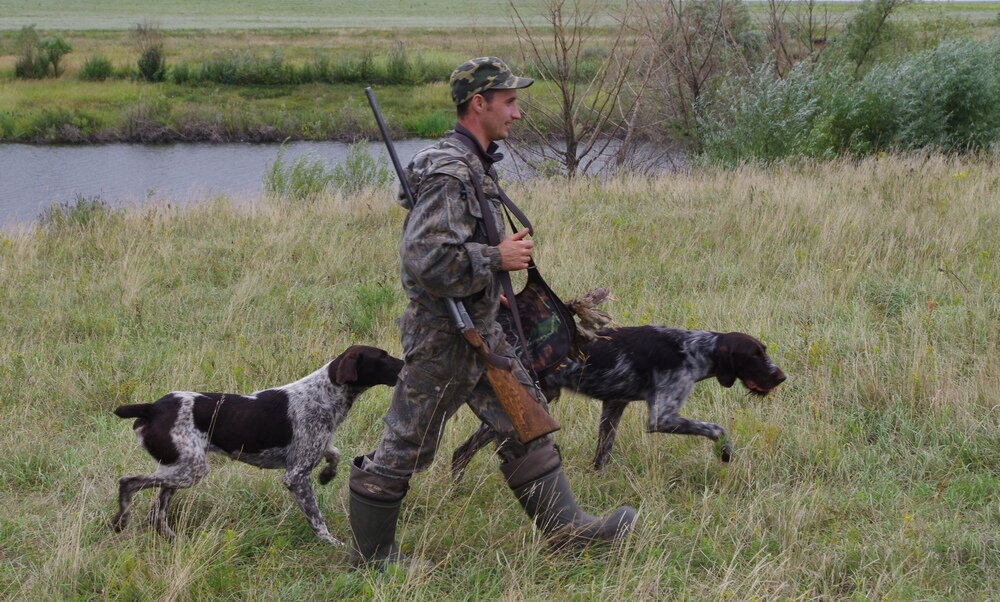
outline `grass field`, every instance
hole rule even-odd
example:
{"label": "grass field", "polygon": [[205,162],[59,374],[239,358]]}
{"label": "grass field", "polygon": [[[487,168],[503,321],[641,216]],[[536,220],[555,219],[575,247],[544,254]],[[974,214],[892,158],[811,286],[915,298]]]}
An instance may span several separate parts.
{"label": "grass field", "polygon": [[[22,0],[0,0],[0,29],[17,29],[25,25],[35,24],[41,29],[74,30],[113,30],[127,29],[142,21],[155,22],[165,29],[261,29],[293,27],[298,28],[370,28],[509,27],[510,21],[507,2],[482,2],[475,0],[371,0],[363,3],[353,0],[300,0],[281,2],[262,0],[218,0],[208,3],[185,0],[165,0],[154,3],[137,1],[117,2],[106,0],[85,0],[68,3],[57,0],[37,0],[29,5]],[[922,3],[918,11],[937,11],[939,3],[950,13],[979,20],[993,19],[1000,7],[1000,1],[968,2]],[[852,11],[858,2],[819,2],[820,9],[836,14]],[[541,24],[536,2],[519,2],[519,10],[533,22]],[[767,2],[752,0],[749,4],[754,12],[762,14],[767,11]],[[609,6],[625,6],[625,0],[609,0]],[[611,24],[613,19],[606,16],[600,23]]]}
{"label": "grass field", "polygon": [[[990,600],[1000,591],[1000,397],[1000,169],[995,158],[877,157],[765,169],[708,170],[653,179],[538,181],[509,188],[537,225],[538,261],[552,286],[568,298],[596,285],[611,287],[617,298],[608,308],[621,324],[660,323],[679,327],[745,331],[762,339],[790,379],[770,396],[761,399],[707,380],[696,387],[684,415],[725,425],[736,445],[733,463],[721,464],[705,440],[643,433],[645,410],[639,402],[628,409],[607,472],[588,470],[600,405],[577,396],[564,397],[554,408],[567,472],[582,505],[596,513],[626,502],[642,510],[637,534],[618,547],[567,556],[548,552],[501,481],[491,454],[478,455],[462,483],[451,484],[446,466],[451,449],[476,425],[470,412],[460,412],[447,430],[439,458],[406,497],[399,535],[408,550],[435,564],[427,573],[347,574],[346,552],[317,542],[275,473],[216,458],[204,483],[177,495],[172,520],[178,540],[164,541],[136,522],[120,535],[110,531],[118,476],[151,470],[151,461],[136,447],[129,424],[110,413],[119,404],[148,402],[173,389],[249,391],[294,380],[321,365],[351,343],[364,342],[399,352],[395,319],[403,307],[395,248],[403,216],[386,189],[295,204],[280,200],[237,203],[218,198],[185,210],[166,205],[101,215],[81,226],[69,221],[0,239],[0,507],[0,595],[8,599],[311,599],[456,600],[721,599]],[[383,388],[360,400],[336,438],[346,458],[375,446],[389,395]],[[347,540],[343,473],[318,494],[334,535]],[[151,497],[137,495],[137,518]]]}
{"label": "grass field", "polygon": [[[278,3],[260,1],[195,3],[188,0],[172,0],[157,3],[88,1],[69,3],[47,0],[29,5],[13,0],[0,0],[0,142],[73,143],[99,142],[248,141],[295,139],[351,139],[372,134],[368,124],[358,124],[349,104],[343,119],[347,98],[360,99],[363,83],[348,89],[339,84],[263,86],[209,83],[151,84],[135,79],[139,52],[128,31],[140,22],[161,27],[166,64],[171,68],[218,59],[232,63],[252,57],[263,61],[278,55],[286,66],[300,66],[323,58],[334,61],[370,52],[380,61],[402,42],[411,58],[427,59],[443,81],[452,67],[471,56],[498,55],[516,64],[522,56],[512,31],[510,10],[505,3],[423,1],[419,2],[320,2],[312,0]],[[902,7],[893,20],[923,23],[930,29],[988,38],[1000,31],[1000,2],[925,2]],[[419,87],[393,86],[386,95],[399,99],[398,133],[412,137],[437,136],[451,124],[445,95],[433,84]],[[34,24],[42,36],[62,35],[74,50],[63,58],[61,77],[32,81],[14,79],[19,29]],[[117,75],[103,82],[79,81],[81,66],[97,54],[111,62]],[[613,40],[613,16],[600,17],[584,52],[604,53]],[[858,3],[830,2],[820,5],[817,15],[827,12],[835,30],[843,24]],[[750,12],[763,28],[769,16],[767,2],[749,2]],[[529,23],[542,24],[536,3],[522,3],[518,6]],[[423,99],[433,97],[435,101],[429,112]],[[611,0],[612,10],[624,5],[623,0]]]}

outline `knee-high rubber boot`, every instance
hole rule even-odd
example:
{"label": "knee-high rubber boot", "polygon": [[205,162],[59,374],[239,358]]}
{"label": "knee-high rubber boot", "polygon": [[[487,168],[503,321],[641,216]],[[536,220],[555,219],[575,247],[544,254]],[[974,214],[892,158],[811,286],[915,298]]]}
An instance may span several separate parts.
{"label": "knee-high rubber boot", "polygon": [[552,445],[548,445],[501,465],[502,472],[521,505],[537,526],[548,538],[550,544],[558,548],[575,548],[597,543],[610,543],[623,537],[631,531],[637,517],[636,509],[623,505],[605,517],[596,517],[581,510],[577,505],[567,480],[562,470],[558,450]]}
{"label": "knee-high rubber boot", "polygon": [[353,545],[350,563],[353,568],[373,568],[383,572],[390,564],[409,565],[410,561],[400,550],[395,538],[397,520],[408,485],[406,481],[387,478],[362,470],[361,465],[364,456],[360,456],[351,461],[349,487],[349,521],[352,532]]}

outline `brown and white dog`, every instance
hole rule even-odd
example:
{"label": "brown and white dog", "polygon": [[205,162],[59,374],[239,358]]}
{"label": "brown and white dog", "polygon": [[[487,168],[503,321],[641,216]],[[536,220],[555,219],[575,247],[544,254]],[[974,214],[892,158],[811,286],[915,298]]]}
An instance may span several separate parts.
{"label": "brown and white dog", "polygon": [[360,394],[375,385],[394,386],[403,363],[380,348],[354,345],[317,371],[293,383],[247,395],[223,393],[171,392],[153,403],[121,406],[114,411],[121,418],[137,418],[133,426],[139,443],[158,463],[156,471],[147,475],[125,476],[119,479],[119,511],[113,519],[113,527],[119,531],[127,525],[132,497],[137,491],[152,487],[161,488],[149,518],[163,536],[175,536],[167,522],[167,507],[175,490],[194,486],[208,473],[207,452],[216,452],[261,468],[284,468],[282,482],[291,492],[315,533],[323,541],[340,545],[331,535],[315,499],[310,480],[311,473],[322,457],[328,461],[318,479],[324,485],[335,475],[340,453],[332,444],[332,436]]}
{"label": "brown and white dog", "polygon": [[[731,387],[738,379],[752,394],[764,396],[785,380],[785,375],[769,358],[763,344],[752,336],[738,332],[722,333],[649,325],[598,330],[599,338],[583,347],[584,361],[568,360],[552,373],[543,376],[543,387],[551,403],[563,387],[600,400],[603,404],[593,465],[597,469],[602,469],[607,463],[624,408],[632,401],[645,400],[647,404],[647,432],[700,435],[721,443],[720,455],[723,462],[731,459],[731,446],[721,425],[681,417],[677,415],[696,382],[714,376],[723,387]],[[494,433],[482,424],[479,430],[457,448],[452,459],[452,472],[458,479],[474,454],[493,439]]]}

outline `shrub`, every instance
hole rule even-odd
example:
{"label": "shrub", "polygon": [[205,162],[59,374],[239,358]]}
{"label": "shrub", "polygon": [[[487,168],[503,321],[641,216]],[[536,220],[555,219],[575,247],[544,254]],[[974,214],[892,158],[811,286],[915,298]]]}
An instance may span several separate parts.
{"label": "shrub", "polygon": [[366,188],[387,186],[392,180],[395,174],[389,169],[385,157],[380,157],[377,161],[369,153],[367,143],[360,142],[351,145],[348,150],[347,156],[343,164],[335,166],[332,172],[332,182],[335,187],[345,192],[357,192]]}
{"label": "shrub", "polygon": [[898,145],[904,148],[920,148],[928,146],[950,151],[985,147],[1000,137],[1000,39],[985,43],[967,39],[947,40],[934,49],[913,55],[898,66],[887,77],[889,85],[899,100],[899,112],[897,119],[899,126]]}
{"label": "shrub", "polygon": [[1000,139],[1000,39],[987,42],[966,39],[946,40],[933,49],[912,55],[895,66],[878,65],[859,81],[853,80],[852,67],[847,66],[827,71],[814,71],[800,64],[783,79],[774,79],[763,66],[745,80],[731,82],[727,88],[699,107],[699,122],[706,159],[728,164],[746,160],[769,162],[796,155],[824,157],[846,154],[858,156],[884,150],[929,148],[947,152],[986,148]]}
{"label": "shrub", "polygon": [[137,63],[139,78],[151,82],[159,82],[164,81],[166,74],[166,67],[162,45],[151,45],[143,50]]}
{"label": "shrub", "polygon": [[137,48],[139,55],[137,63],[138,71],[138,77],[143,80],[153,82],[159,82],[164,80],[166,75],[166,66],[164,54],[162,33],[156,25],[149,23],[140,23],[135,25],[131,32],[130,37],[133,45]]}
{"label": "shrub", "polygon": [[51,71],[53,76],[59,76],[61,72],[60,67],[61,58],[72,51],[72,46],[60,36],[55,36],[43,39],[39,43],[39,49],[45,60],[46,64],[51,66]]}
{"label": "shrub", "polygon": [[290,164],[286,164],[284,157],[286,147],[282,146],[279,150],[275,161],[270,164],[265,174],[263,183],[265,193],[273,197],[288,197],[293,200],[304,200],[315,197],[325,192],[334,178],[333,174],[326,166],[322,160],[314,159],[308,154],[301,156]]}
{"label": "shrub", "polygon": [[102,55],[92,55],[85,60],[79,72],[79,79],[89,81],[102,81],[112,76],[114,71],[113,67],[109,59]]}
{"label": "shrub", "polygon": [[54,203],[48,207],[39,215],[38,220],[41,226],[48,228],[85,227],[102,219],[113,213],[111,207],[97,195],[88,197],[78,192],[73,202]]}
{"label": "shrub", "polygon": [[15,63],[15,77],[35,79],[46,77],[48,69],[48,60],[39,47],[40,39],[34,25],[22,27],[15,41],[18,51],[18,57]]}

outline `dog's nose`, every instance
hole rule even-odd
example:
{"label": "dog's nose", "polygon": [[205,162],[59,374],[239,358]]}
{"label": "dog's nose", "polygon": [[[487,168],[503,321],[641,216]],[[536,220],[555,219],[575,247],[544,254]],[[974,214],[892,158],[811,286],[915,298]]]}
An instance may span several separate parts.
{"label": "dog's nose", "polygon": [[779,369],[777,369],[775,376],[775,386],[779,385],[780,384],[786,380],[786,375]]}

